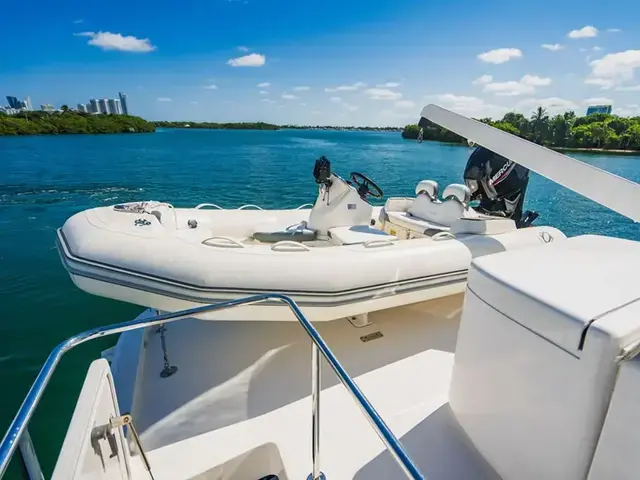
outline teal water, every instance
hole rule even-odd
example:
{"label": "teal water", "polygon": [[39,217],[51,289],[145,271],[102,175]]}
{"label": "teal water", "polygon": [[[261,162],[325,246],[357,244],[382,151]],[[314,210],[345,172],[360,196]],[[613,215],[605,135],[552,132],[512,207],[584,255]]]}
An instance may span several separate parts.
{"label": "teal water", "polygon": [[[266,207],[294,207],[314,200],[316,191],[312,176],[313,160],[322,154],[331,159],[333,170],[343,176],[357,170],[373,178],[388,195],[413,195],[414,186],[420,179],[436,179],[442,187],[460,180],[470,149],[463,147],[401,140],[399,133],[308,131],[239,131],[165,130],[151,134],[127,135],[0,138],[0,303],[2,310],[0,329],[0,436],[5,431],[45,358],[56,344],[73,334],[95,326],[131,319],[141,308],[91,296],[75,288],[61,266],[54,245],[55,230],[73,213],[92,207],[126,201],[156,199],[187,207],[210,201],[229,208],[251,202]],[[534,174],[529,187],[527,207],[542,213],[536,223],[556,225],[568,235],[595,233],[640,240],[640,229],[628,220]],[[31,432],[45,470],[51,471],[89,361],[116,339],[105,339],[73,350],[61,364],[32,423]],[[579,159],[640,183],[640,157],[585,155]],[[8,478],[17,474],[14,468]]]}

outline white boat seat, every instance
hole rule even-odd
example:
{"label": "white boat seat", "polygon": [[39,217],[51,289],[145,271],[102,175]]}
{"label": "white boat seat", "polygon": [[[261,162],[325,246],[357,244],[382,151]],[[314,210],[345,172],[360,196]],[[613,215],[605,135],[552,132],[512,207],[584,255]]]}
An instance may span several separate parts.
{"label": "white boat seat", "polygon": [[407,212],[392,212],[385,212],[389,222],[409,230],[421,233],[427,235],[431,235],[443,231],[449,231],[451,227],[431,222],[415,217]]}
{"label": "white boat seat", "polygon": [[328,235],[331,240],[338,245],[348,245],[361,244],[372,241],[396,241],[398,238],[383,231],[366,225],[357,225],[355,226],[346,226],[329,229]]}
{"label": "white boat seat", "polygon": [[416,196],[423,194],[425,194],[433,200],[437,201],[439,187],[437,182],[433,180],[423,180],[418,183],[415,190]]}
{"label": "white boat seat", "polygon": [[437,183],[433,181],[421,181],[415,189],[420,192],[414,201],[405,209],[392,208],[399,203],[386,202],[385,213],[390,222],[419,233],[430,234],[440,231],[448,231],[455,222],[462,218],[472,218],[477,216],[476,212],[469,207],[470,191],[466,185],[454,184],[447,186],[443,192],[444,201],[440,201],[432,196],[433,191],[437,192]]}

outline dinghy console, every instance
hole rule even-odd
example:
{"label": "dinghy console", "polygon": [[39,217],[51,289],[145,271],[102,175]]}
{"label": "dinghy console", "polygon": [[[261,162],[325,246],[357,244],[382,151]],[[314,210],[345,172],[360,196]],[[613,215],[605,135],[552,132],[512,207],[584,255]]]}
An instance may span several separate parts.
{"label": "dinghy console", "polygon": [[331,171],[330,162],[326,157],[322,156],[316,162],[314,169],[315,182],[320,186],[318,196],[310,214],[307,227],[316,232],[319,238],[331,237],[329,231],[334,228],[339,227],[369,226],[371,221],[373,208],[367,200],[369,196],[376,198],[382,198],[383,192],[379,186],[364,174],[357,172],[352,172],[350,176],[351,181],[346,181]]}

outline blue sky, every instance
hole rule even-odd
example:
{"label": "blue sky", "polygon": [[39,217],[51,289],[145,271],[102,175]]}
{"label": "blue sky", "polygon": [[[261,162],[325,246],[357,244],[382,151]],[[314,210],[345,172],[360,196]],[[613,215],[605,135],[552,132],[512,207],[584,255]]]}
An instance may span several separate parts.
{"label": "blue sky", "polygon": [[497,117],[510,110],[529,112],[540,103],[552,112],[573,109],[583,114],[587,103],[613,102],[614,113],[640,115],[640,31],[637,27],[640,5],[637,1],[621,0],[617,2],[551,1],[522,2],[504,1],[325,0],[321,2],[282,0],[141,0],[79,1],[3,1],[3,35],[5,46],[0,53],[0,95],[31,96],[34,105],[86,103],[89,98],[115,98],[119,90],[128,93],[131,111],[148,119],[216,121],[262,121],[308,124],[402,125],[416,120],[423,105],[433,102],[467,115]]}

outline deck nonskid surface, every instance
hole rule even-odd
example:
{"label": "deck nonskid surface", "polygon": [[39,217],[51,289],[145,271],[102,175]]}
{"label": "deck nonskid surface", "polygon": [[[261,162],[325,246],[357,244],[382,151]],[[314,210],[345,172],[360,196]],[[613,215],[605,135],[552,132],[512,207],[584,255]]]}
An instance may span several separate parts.
{"label": "deck nonskid surface", "polygon": [[[150,333],[134,407],[134,414],[157,479],[197,478],[241,478],[240,468],[233,477],[230,465],[223,476],[214,467],[252,451],[261,453],[247,459],[261,474],[280,473],[280,478],[305,478],[311,471],[310,341],[300,326],[293,322],[212,322],[189,320],[167,326],[166,339],[170,362],[179,368],[175,376],[161,379],[162,359],[159,334]],[[448,393],[461,301],[459,296],[369,314],[372,325],[356,329],[346,320],[319,324],[317,328],[335,354],[406,448],[423,473],[430,478],[496,478],[477,452],[468,444],[448,406]],[[323,360],[321,408],[321,468],[328,478],[401,478],[402,474],[346,390]],[[361,337],[376,332],[383,333],[381,338],[363,343]]]}

